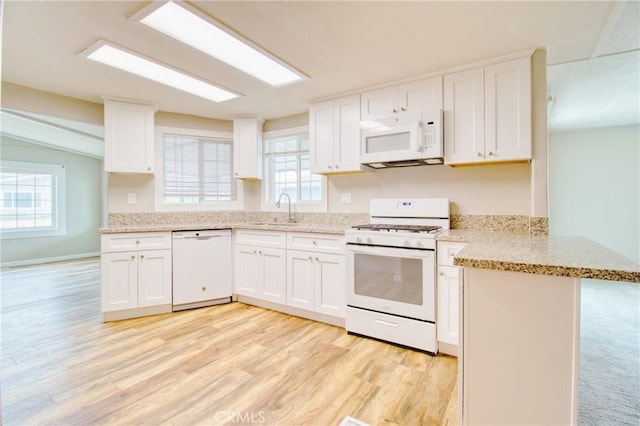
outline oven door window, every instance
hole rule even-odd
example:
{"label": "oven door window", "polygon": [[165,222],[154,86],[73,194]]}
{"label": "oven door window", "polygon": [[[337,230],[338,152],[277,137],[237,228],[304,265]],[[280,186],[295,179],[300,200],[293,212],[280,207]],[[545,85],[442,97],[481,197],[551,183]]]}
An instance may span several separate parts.
{"label": "oven door window", "polygon": [[423,302],[423,263],[422,259],[383,256],[357,253],[354,256],[354,293],[357,295],[421,306]]}

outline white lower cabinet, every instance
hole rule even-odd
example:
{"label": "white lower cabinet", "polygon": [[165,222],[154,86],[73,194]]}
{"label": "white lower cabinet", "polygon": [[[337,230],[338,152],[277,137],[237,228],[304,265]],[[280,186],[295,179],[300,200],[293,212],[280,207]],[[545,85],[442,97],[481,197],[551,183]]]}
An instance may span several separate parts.
{"label": "white lower cabinet", "polygon": [[460,311],[460,268],[453,265],[453,259],[457,252],[464,247],[466,243],[445,242],[439,241],[437,245],[437,337],[439,344],[439,350],[450,355],[458,355]]}
{"label": "white lower cabinet", "polygon": [[345,285],[344,236],[331,234],[268,231],[239,229],[235,231],[234,242],[234,291],[238,296],[238,300],[280,311],[338,325],[344,325],[345,309]]}
{"label": "white lower cabinet", "polygon": [[286,303],[286,234],[282,232],[255,230],[241,230],[235,230],[234,241],[234,288],[236,294],[282,304]]}
{"label": "white lower cabinet", "polygon": [[287,255],[288,270],[287,277],[288,286],[287,297],[287,303],[292,306],[334,316],[345,317],[345,282],[344,255],[322,253],[306,251],[288,250]]}
{"label": "white lower cabinet", "polygon": [[279,303],[285,303],[286,297],[286,253],[284,249],[245,245],[236,245],[234,250],[235,290],[237,294],[253,297]]}
{"label": "white lower cabinet", "polygon": [[172,295],[172,281],[171,238],[170,233],[141,233],[137,234],[104,234],[101,238],[102,309],[105,320],[120,319],[138,316],[171,311]]}
{"label": "white lower cabinet", "polygon": [[457,346],[459,337],[458,333],[459,329],[459,310],[458,306],[459,302],[459,271],[458,267],[438,265],[438,276],[437,280],[438,302],[437,329],[437,335],[438,341]]}

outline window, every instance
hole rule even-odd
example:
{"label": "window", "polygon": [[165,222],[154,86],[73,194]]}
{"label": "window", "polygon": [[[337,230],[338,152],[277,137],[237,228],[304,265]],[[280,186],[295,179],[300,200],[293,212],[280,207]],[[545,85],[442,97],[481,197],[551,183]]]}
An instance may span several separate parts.
{"label": "window", "polygon": [[162,137],[163,141],[163,204],[206,204],[236,201],[238,197],[237,182],[232,176],[233,170],[233,147],[232,140],[164,133]]}
{"label": "window", "polygon": [[310,205],[322,205],[324,197],[324,180],[322,176],[312,173],[310,168],[309,139],[308,132],[291,134],[266,136],[264,144],[265,178],[264,188],[265,204],[270,205],[275,204],[281,193],[287,193],[290,197],[292,202],[299,206]]}
{"label": "window", "polygon": [[65,235],[64,206],[65,169],[63,165],[8,161],[2,161],[0,175],[0,192],[2,196],[2,202],[0,210],[0,227],[2,234],[2,238],[15,238],[43,236]]}

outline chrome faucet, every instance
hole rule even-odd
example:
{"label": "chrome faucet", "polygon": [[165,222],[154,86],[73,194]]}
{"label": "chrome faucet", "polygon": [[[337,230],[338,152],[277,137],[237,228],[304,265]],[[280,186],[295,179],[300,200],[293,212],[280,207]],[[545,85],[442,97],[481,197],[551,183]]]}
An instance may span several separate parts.
{"label": "chrome faucet", "polygon": [[287,220],[289,223],[292,222],[291,209],[291,199],[288,193],[284,192],[280,194],[280,195],[277,202],[276,203],[276,207],[280,209],[281,204],[281,200],[283,196],[287,196],[286,197],[288,201],[288,220]]}

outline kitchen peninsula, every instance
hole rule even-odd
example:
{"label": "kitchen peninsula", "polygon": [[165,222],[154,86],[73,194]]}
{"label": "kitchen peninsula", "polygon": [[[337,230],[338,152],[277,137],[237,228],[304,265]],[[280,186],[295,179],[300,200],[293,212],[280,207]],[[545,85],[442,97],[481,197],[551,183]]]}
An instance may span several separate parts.
{"label": "kitchen peninsula", "polygon": [[454,264],[465,268],[461,285],[461,319],[459,371],[460,379],[459,421],[464,424],[577,424],[580,323],[580,278],[587,278],[640,283],[640,265],[586,238],[576,237],[532,236],[462,230],[453,230],[440,237],[445,240],[470,242],[454,257]]}

